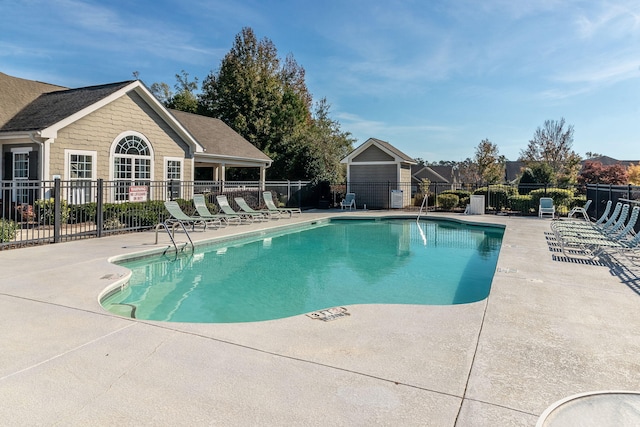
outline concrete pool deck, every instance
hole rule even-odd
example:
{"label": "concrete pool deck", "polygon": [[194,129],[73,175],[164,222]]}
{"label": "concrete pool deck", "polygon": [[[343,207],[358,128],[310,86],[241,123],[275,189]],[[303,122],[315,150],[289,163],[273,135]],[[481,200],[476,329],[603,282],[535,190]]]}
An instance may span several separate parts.
{"label": "concrete pool deck", "polygon": [[[443,215],[431,215],[507,226],[489,299],[475,303],[454,306],[348,305],[350,316],[325,323],[303,315],[272,321],[237,324],[190,324],[153,322],[122,318],[102,310],[97,298],[105,288],[126,279],[126,269],[107,262],[108,258],[167,246],[168,236],[160,233],[160,244],[155,247],[153,231],[0,252],[0,402],[0,419],[4,425],[303,425],[535,426],[539,416],[553,403],[574,394],[603,390],[640,390],[640,281],[634,272],[568,260],[550,249],[547,237],[550,220],[527,217]],[[306,212],[294,218],[191,234],[199,240],[336,215],[341,212]],[[391,212],[357,212],[344,215],[387,215]]]}

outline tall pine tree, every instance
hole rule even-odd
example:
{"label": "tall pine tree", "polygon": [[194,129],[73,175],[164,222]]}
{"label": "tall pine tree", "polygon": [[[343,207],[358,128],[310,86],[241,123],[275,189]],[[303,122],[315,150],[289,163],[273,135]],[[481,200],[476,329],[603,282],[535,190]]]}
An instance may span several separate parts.
{"label": "tall pine tree", "polygon": [[329,119],[326,101],[321,101],[322,109],[311,114],[313,101],[305,82],[305,71],[290,54],[283,61],[279,59],[276,48],[269,39],[258,40],[251,28],[244,28],[235,38],[233,46],[223,59],[218,70],[209,74],[204,80],[199,98],[199,112],[222,120],[255,146],[271,157],[274,163],[267,171],[268,179],[319,179],[323,177],[340,177],[340,156],[346,155],[351,148],[352,141],[347,133],[341,132],[338,123]]}

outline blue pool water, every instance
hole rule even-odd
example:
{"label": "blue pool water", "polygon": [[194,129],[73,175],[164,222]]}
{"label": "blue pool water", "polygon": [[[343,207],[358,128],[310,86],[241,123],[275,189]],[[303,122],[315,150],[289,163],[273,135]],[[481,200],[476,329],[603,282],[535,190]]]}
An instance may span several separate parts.
{"label": "blue pool water", "polygon": [[102,301],[103,306],[112,312],[142,319],[181,322],[219,323],[259,321],[286,317],[338,306],[358,304],[420,304],[443,305],[475,302],[487,298],[495,269],[503,234],[500,228],[475,226],[445,221],[386,220],[334,220],[299,229],[236,240],[198,248],[191,254],[150,257],[120,263],[133,271],[129,284]]}

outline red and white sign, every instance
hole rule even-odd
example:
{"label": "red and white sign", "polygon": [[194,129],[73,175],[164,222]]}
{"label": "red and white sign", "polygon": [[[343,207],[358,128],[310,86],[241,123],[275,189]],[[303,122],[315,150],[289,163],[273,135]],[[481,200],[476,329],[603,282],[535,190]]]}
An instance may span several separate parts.
{"label": "red and white sign", "polygon": [[130,186],[129,189],[129,202],[146,202],[148,199],[148,188],[145,186]]}

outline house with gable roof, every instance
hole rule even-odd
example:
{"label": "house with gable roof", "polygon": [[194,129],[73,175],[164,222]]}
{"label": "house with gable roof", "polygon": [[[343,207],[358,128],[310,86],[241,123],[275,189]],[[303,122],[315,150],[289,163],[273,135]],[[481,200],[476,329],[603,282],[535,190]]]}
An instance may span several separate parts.
{"label": "house with gable roof", "polygon": [[[32,203],[33,199],[48,196],[29,189],[26,183],[36,185],[33,181],[48,181],[56,178],[76,182],[81,191],[92,191],[85,184],[89,181],[100,179],[117,182],[111,201],[127,201],[129,187],[143,185],[156,181],[193,181],[196,167],[209,171],[212,179],[224,181],[226,167],[246,167],[259,168],[261,181],[265,181],[265,172],[272,160],[218,119],[184,113],[165,108],[141,81],[137,80],[73,89],[19,78],[0,73],[0,177],[1,181],[0,202],[13,204]],[[86,194],[88,201],[92,195]]]}
{"label": "house with gable roof", "polygon": [[356,192],[356,201],[358,208],[366,204],[369,207],[386,209],[390,207],[391,196],[387,192],[377,191],[372,191],[367,187],[377,184],[387,184],[390,190],[403,190],[402,199],[403,207],[411,204],[411,193],[410,188],[405,188],[401,185],[412,182],[411,166],[416,164],[415,160],[386,141],[374,138],[369,138],[340,161],[347,166],[347,192]]}
{"label": "house with gable roof", "polygon": [[424,179],[428,179],[430,183],[429,192],[438,194],[436,193],[446,190],[455,190],[461,188],[460,175],[458,169],[452,166],[438,165],[420,166],[416,165],[411,169],[413,170],[412,177],[414,188],[417,189]]}

